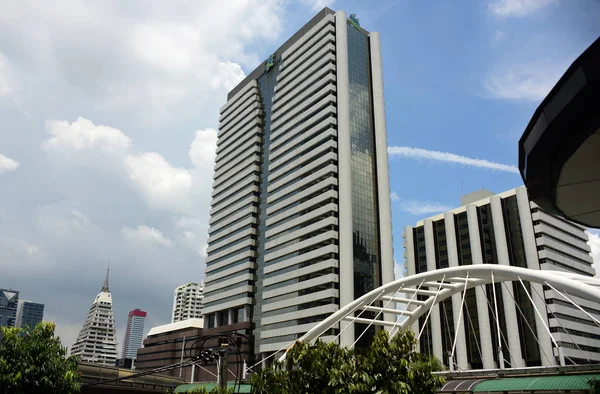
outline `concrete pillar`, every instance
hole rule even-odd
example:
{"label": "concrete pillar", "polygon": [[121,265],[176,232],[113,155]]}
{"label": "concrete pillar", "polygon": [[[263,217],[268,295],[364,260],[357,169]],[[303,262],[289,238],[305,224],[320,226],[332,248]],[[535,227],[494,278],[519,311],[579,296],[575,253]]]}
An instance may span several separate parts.
{"label": "concrete pillar", "polygon": [[[527,264],[527,268],[534,270],[540,270],[537,247],[531,214],[531,210],[529,198],[525,187],[521,187],[516,189],[516,195],[519,214]],[[551,338],[545,328],[544,324],[548,325],[548,323],[545,300],[539,296],[544,295],[542,285],[531,283],[531,296],[536,307],[545,318],[543,322],[535,313],[537,337],[540,345],[540,353],[543,367],[557,364],[553,351]]]}
{"label": "concrete pillar", "polygon": [[[387,144],[386,122],[383,81],[381,47],[379,33],[373,31],[369,36],[370,43],[371,75],[373,94],[373,103],[375,138],[375,154],[379,216],[380,251],[382,284],[394,281],[394,265],[392,235],[391,204]],[[395,321],[395,314],[384,314],[384,321]]]}
{"label": "concrete pillar", "polygon": [[[407,276],[411,276],[416,274],[416,266],[414,245],[413,226],[405,226],[404,231],[405,255],[405,262],[406,272]],[[411,326],[411,331],[417,335],[419,331],[419,325],[417,319]],[[408,307],[408,311],[413,311],[416,309],[414,305]],[[409,299],[413,294],[407,293]]]}
{"label": "concrete pillar", "polygon": [[[432,306],[429,320],[431,323],[431,331],[432,349],[433,355],[443,362],[444,359],[442,345],[442,335],[446,334],[442,330],[439,304]],[[426,219],[424,222],[424,229],[426,253],[427,271],[436,271],[436,258],[434,237],[432,220]],[[429,287],[429,290],[438,291],[438,287]]]}
{"label": "concrete pillar", "polygon": [[[466,370],[470,368],[467,355],[466,340],[464,318],[464,313],[463,316],[463,321],[460,320],[460,313],[462,298],[462,293],[453,295],[451,299],[452,304],[454,327],[454,331],[457,338],[455,352],[457,366],[461,369]],[[454,218],[454,213],[446,212],[444,216],[447,245],[448,257],[450,267],[455,267],[459,266],[458,251],[456,240],[456,234]]]}
{"label": "concrete pillar", "polygon": [[[339,193],[339,259],[340,309],[354,300],[353,234],[352,205],[351,159],[349,88],[348,40],[347,33],[347,17],[345,11],[340,11],[335,14],[336,26],[336,60],[338,135],[338,171]],[[340,344],[344,346],[351,346],[355,339],[354,325],[346,321],[341,321],[341,330],[345,330],[340,337]],[[351,326],[345,329],[350,324]]]}
{"label": "concrete pillar", "polygon": [[[506,337],[509,349],[502,349],[505,356],[510,353],[510,362],[513,367],[524,367],[525,363],[523,359],[517,320],[517,312],[513,297],[514,297],[512,283],[500,286],[502,290],[500,294],[496,294],[497,297],[502,296],[504,310],[498,310],[498,314],[504,314],[507,328]],[[497,254],[500,265],[510,266],[507,241],[506,237],[503,212],[501,198],[497,196],[490,197],[491,204],[492,218]]]}
{"label": "concrete pillar", "polygon": [[[492,342],[487,300],[487,296],[485,287],[479,286],[475,288],[476,296],[476,302],[480,335],[479,342],[481,349],[482,363],[484,369],[491,369],[496,368],[491,344]],[[467,215],[471,252],[473,265],[478,264],[483,264],[477,209],[476,205],[467,205]]]}

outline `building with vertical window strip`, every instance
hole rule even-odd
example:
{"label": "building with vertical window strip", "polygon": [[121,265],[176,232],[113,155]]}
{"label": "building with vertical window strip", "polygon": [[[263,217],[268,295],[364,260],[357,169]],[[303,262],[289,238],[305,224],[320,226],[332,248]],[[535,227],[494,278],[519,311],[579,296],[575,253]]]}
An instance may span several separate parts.
{"label": "building with vertical window strip", "polygon": [[128,319],[126,331],[123,341],[121,359],[136,359],[138,349],[142,347],[144,332],[145,320],[148,313],[139,309],[134,309],[128,313]]}
{"label": "building with vertical window strip", "polygon": [[17,321],[16,326],[22,328],[27,328],[32,329],[43,320],[44,308],[44,304],[42,304],[24,300],[20,300],[17,311]]}
{"label": "building with vertical window strip", "polygon": [[[298,338],[326,317],[354,299],[394,278],[393,268],[390,197],[380,41],[378,33],[370,33],[360,27],[358,17],[324,8],[229,93],[226,104],[221,108],[212,199],[204,306],[206,325],[208,329],[251,320],[256,354],[266,354],[276,351]],[[341,344],[350,345],[359,338],[365,326],[352,323],[340,336]],[[350,323],[344,323],[327,334],[332,338]],[[367,344],[374,332],[372,328],[360,340]]]}
{"label": "building with vertical window strip", "polygon": [[[492,285],[470,289],[466,294],[461,324],[456,324],[459,320],[462,294],[457,294],[435,306],[424,329],[419,344],[421,351],[435,355],[447,365],[458,327],[454,364],[461,369],[485,369],[498,368],[499,346],[494,308],[497,303],[503,355],[507,367],[545,366],[558,364],[559,350],[553,346],[547,327],[563,352],[567,363],[600,362],[600,329],[592,319],[547,286],[525,283],[526,293],[519,282],[495,284],[496,304]],[[595,276],[585,228],[545,212],[529,200],[526,188],[522,187],[496,195],[484,189],[461,198],[462,207],[418,222],[416,226],[405,226],[404,233],[406,275],[412,275],[441,268],[477,264],[502,264],[538,270],[556,270],[588,276]],[[600,305],[578,297],[571,298],[594,317],[600,320]],[[423,326],[424,317],[412,328],[418,333]],[[536,313],[527,293],[529,293],[543,320]]]}

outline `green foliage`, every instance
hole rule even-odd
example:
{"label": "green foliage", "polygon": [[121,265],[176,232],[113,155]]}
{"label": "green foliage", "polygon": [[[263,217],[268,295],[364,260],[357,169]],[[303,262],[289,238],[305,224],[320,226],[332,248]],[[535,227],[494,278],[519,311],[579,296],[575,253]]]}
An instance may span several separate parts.
{"label": "green foliage", "polygon": [[590,386],[590,388],[588,391],[589,394],[600,394],[600,380],[595,378],[588,380],[588,382]]}
{"label": "green foliage", "polygon": [[296,394],[322,393],[331,394],[354,393],[413,393],[417,394],[434,393],[444,382],[443,377],[433,376],[432,372],[443,369],[442,364],[435,358],[414,352],[416,341],[411,331],[400,332],[390,340],[387,331],[382,330],[375,337],[368,351],[363,354],[331,343],[317,342],[313,345],[298,343],[288,352],[285,364],[276,362],[271,366],[256,373],[250,378],[254,394],[281,394],[285,393]]}
{"label": "green foliage", "polygon": [[78,361],[76,357],[66,357],[67,350],[54,335],[54,323],[42,322],[29,332],[19,328],[1,327],[0,356],[0,394],[67,394],[78,393],[81,387],[78,366]]}

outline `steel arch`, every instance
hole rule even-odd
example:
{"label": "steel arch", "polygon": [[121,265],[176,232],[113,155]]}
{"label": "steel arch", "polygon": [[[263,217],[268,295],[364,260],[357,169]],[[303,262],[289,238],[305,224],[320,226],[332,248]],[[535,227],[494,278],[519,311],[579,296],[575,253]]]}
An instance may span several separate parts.
{"label": "steel arch", "polygon": [[[455,294],[462,292],[466,285],[467,289],[494,283],[524,280],[531,283],[548,284],[561,291],[600,303],[600,280],[595,278],[561,271],[542,271],[504,265],[488,264],[478,264],[440,269],[402,278],[379,287],[343,307],[332,315],[315,326],[297,341],[302,342],[309,342],[314,340],[343,320],[349,321],[353,320],[364,323],[385,326],[394,326],[404,329],[410,326],[433,306]],[[426,300],[417,302],[417,307],[413,311],[372,306],[377,300],[386,302],[398,292],[428,296]],[[366,310],[384,313],[388,315],[404,315],[408,318],[400,323],[381,320],[357,319],[353,316],[355,311]],[[406,302],[408,299],[392,298],[397,302]]]}

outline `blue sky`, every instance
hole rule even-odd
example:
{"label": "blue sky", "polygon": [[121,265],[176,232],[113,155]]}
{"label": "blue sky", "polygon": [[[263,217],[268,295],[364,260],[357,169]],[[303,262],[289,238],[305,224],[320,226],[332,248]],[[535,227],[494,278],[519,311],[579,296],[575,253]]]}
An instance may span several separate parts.
{"label": "blue sky", "polygon": [[173,288],[203,276],[218,109],[225,101],[227,91],[325,5],[357,15],[365,29],[380,32],[382,41],[393,210],[395,258],[402,263],[402,227],[457,205],[461,195],[483,187],[498,193],[523,184],[514,167],[517,163],[517,141],[537,105],[576,56],[600,35],[600,2],[592,0],[364,1],[300,0],[254,0],[209,2],[144,0],[95,2],[74,0],[62,7],[25,0],[4,5],[0,17],[0,287],[20,289],[22,298],[46,303],[46,318],[57,322],[57,330],[67,345],[71,345],[102,282],[106,267],[111,264],[111,282],[119,337],[123,332],[127,311],[137,307],[148,311],[148,327],[169,322]]}

